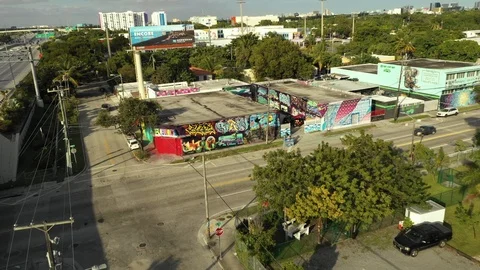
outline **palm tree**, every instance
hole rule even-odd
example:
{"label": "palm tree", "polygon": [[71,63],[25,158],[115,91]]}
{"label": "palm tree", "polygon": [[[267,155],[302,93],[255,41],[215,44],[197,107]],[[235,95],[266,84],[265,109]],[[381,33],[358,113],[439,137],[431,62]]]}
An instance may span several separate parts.
{"label": "palm tree", "polygon": [[253,51],[253,47],[259,42],[259,37],[252,33],[248,33],[237,38],[232,41],[232,44],[234,48],[234,55],[235,53],[237,67],[244,68],[248,68],[251,66],[250,59]]}
{"label": "palm tree", "polygon": [[78,83],[76,79],[75,78],[77,74],[77,71],[80,67],[80,62],[70,56],[66,55],[62,55],[59,60],[59,64],[58,68],[59,68],[58,74],[53,80],[54,83],[58,83],[63,84],[68,89],[70,82],[74,87],[78,87]]}
{"label": "palm tree", "polygon": [[406,41],[404,38],[400,38],[397,42],[395,48],[397,52],[403,59],[407,60],[412,58],[415,51],[416,50],[412,43],[410,41]]}

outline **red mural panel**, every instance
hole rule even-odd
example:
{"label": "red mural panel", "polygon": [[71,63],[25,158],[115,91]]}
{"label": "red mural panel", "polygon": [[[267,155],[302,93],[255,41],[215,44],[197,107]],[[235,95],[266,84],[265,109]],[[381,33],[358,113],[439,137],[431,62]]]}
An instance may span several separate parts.
{"label": "red mural panel", "polygon": [[338,122],[346,116],[350,114],[356,107],[358,103],[361,99],[352,99],[354,100],[349,100],[343,101],[337,113],[335,122]]}
{"label": "red mural panel", "polygon": [[181,156],[183,156],[182,144],[182,140],[181,138],[161,137],[154,137],[154,142],[156,150],[161,154],[173,154]]}

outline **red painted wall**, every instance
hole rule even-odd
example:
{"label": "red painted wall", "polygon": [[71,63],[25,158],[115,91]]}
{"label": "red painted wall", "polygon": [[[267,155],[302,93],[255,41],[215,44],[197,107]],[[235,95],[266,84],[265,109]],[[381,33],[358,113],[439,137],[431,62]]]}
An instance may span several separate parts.
{"label": "red painted wall", "polygon": [[182,144],[182,140],[181,138],[159,137],[154,137],[154,142],[156,150],[161,154],[174,154],[179,156],[183,156]]}

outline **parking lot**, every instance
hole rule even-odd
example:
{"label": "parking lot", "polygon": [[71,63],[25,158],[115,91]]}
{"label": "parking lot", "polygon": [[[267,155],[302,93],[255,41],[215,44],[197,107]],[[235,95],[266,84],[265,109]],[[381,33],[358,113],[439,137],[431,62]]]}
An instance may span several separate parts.
{"label": "parking lot", "polygon": [[399,231],[393,226],[377,232],[369,233],[366,235],[360,235],[356,240],[348,239],[332,247],[329,246],[318,249],[316,253],[311,256],[309,263],[305,264],[305,269],[352,269],[369,270],[380,269],[389,270],[420,269],[425,270],[429,269],[442,270],[460,269],[465,270],[476,269],[480,269],[479,265],[460,255],[453,249],[448,247],[443,248],[435,247],[420,251],[418,256],[414,258],[403,254],[392,245],[392,240]]}

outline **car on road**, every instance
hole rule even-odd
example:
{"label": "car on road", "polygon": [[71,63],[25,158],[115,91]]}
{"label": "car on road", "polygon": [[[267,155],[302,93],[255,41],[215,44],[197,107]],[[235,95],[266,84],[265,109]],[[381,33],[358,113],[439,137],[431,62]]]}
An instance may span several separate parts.
{"label": "car on road", "polygon": [[140,144],[139,143],[136,139],[132,138],[127,138],[127,144],[130,150],[135,150],[140,148]]}
{"label": "car on road", "polygon": [[101,107],[102,109],[108,111],[110,111],[114,108],[109,104],[105,103],[101,105]]}
{"label": "car on road", "polygon": [[435,134],[436,132],[436,128],[433,126],[420,126],[414,130],[414,135],[418,136],[422,136],[426,135]]}
{"label": "car on road", "polygon": [[457,108],[453,107],[446,107],[448,108],[441,109],[441,110],[437,112],[436,116],[439,117],[446,117],[454,115],[458,115],[459,112]]}
{"label": "car on road", "polygon": [[440,222],[425,222],[415,225],[408,229],[402,231],[394,238],[393,245],[403,253],[410,256],[415,257],[417,256],[419,251],[425,249],[435,246],[444,247],[447,241],[451,240],[453,235],[451,227],[447,226]]}

